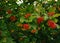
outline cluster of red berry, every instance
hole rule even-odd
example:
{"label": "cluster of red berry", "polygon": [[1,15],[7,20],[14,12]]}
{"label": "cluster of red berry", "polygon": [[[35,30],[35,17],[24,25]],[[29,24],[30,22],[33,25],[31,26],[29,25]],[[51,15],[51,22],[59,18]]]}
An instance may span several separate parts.
{"label": "cluster of red berry", "polygon": [[[50,28],[55,29],[57,26],[55,22],[51,20],[48,20],[47,23]],[[37,24],[39,24],[44,21],[44,17],[38,17],[37,20]],[[30,27],[30,25],[28,24],[23,24],[22,26],[24,30],[28,30]],[[16,21],[17,20],[16,16],[11,16],[10,19],[12,21]],[[31,16],[30,12],[29,14],[28,12],[24,17],[27,19]],[[52,16],[56,13],[53,12],[48,12],[48,16]],[[7,13],[10,14],[13,12],[11,10],[7,10]],[[35,30],[30,31],[33,33],[34,33],[37,31]]]}

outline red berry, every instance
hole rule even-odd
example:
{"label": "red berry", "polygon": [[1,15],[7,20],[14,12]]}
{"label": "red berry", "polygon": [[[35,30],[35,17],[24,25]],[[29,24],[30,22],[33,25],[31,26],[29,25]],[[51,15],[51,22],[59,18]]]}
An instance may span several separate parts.
{"label": "red berry", "polygon": [[36,31],[37,30],[32,30],[31,33],[35,33]]}
{"label": "red berry", "polygon": [[29,24],[23,24],[23,29],[28,30],[29,28]]}
{"label": "red berry", "polygon": [[48,12],[48,16],[52,16],[56,13],[53,12]]}
{"label": "red berry", "polygon": [[16,21],[17,18],[15,16],[11,16],[10,19],[12,21]]}
{"label": "red berry", "polygon": [[7,10],[7,14],[11,14],[13,12],[10,10],[11,9]]}
{"label": "red berry", "polygon": [[37,22],[39,25],[42,21],[43,23],[44,18],[43,17],[39,17],[38,19],[37,17]]}
{"label": "red berry", "polygon": [[32,15],[28,13],[28,14],[25,15],[25,18],[27,18]]}
{"label": "red berry", "polygon": [[55,29],[57,27],[55,22],[51,20],[47,20],[49,21],[47,22],[49,27],[53,29]]}

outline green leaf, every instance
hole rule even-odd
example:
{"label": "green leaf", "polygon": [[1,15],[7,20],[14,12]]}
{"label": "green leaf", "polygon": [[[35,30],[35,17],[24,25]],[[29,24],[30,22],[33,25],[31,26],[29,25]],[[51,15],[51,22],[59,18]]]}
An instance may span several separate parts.
{"label": "green leaf", "polygon": [[55,12],[56,8],[52,7],[50,7],[49,10],[49,12]]}
{"label": "green leaf", "polygon": [[21,17],[20,20],[21,24],[22,23],[25,21],[24,17]]}
{"label": "green leaf", "polygon": [[0,43],[15,43],[11,37],[3,37],[0,41]]}
{"label": "green leaf", "polygon": [[1,36],[10,36],[10,34],[6,29],[4,32],[3,30]]}
{"label": "green leaf", "polygon": [[58,20],[58,19],[54,19],[54,20],[57,24]]}
{"label": "green leaf", "polygon": [[29,43],[29,38],[27,36],[24,40],[24,43]]}
{"label": "green leaf", "polygon": [[59,17],[60,15],[60,14],[56,14],[52,17]]}
{"label": "green leaf", "polygon": [[9,18],[11,15],[12,14],[8,14],[7,13],[6,18]]}

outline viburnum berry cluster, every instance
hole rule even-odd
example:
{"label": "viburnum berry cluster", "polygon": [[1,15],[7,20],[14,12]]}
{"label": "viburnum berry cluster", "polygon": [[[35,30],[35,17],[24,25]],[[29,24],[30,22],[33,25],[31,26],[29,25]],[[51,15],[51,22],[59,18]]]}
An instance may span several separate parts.
{"label": "viburnum berry cluster", "polygon": [[58,0],[59,1],[55,0],[2,0],[4,1],[1,0],[0,3],[0,43],[60,43],[60,21],[59,23],[60,17],[60,1]]}

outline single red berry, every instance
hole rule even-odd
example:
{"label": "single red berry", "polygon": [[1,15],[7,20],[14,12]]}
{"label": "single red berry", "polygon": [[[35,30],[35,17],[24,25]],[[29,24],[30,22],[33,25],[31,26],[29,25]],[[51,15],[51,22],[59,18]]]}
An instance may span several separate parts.
{"label": "single red berry", "polygon": [[11,14],[13,12],[10,10],[11,9],[7,10],[7,14]]}
{"label": "single red berry", "polygon": [[32,15],[28,13],[25,15],[25,18],[27,18]]}
{"label": "single red berry", "polygon": [[48,12],[48,16],[53,16],[55,13],[56,12]]}
{"label": "single red berry", "polygon": [[37,30],[32,30],[31,33],[35,33],[36,31]]}
{"label": "single red berry", "polygon": [[39,17],[38,19],[37,17],[37,22],[39,25],[42,21],[43,23],[44,18],[43,17]]}
{"label": "single red berry", "polygon": [[14,16],[11,16],[10,19],[12,21],[16,21],[18,19]]}
{"label": "single red berry", "polygon": [[23,24],[23,29],[28,30],[29,28],[29,24]]}
{"label": "single red berry", "polygon": [[55,29],[57,26],[55,22],[51,20],[47,20],[49,21],[47,23],[50,28]]}

